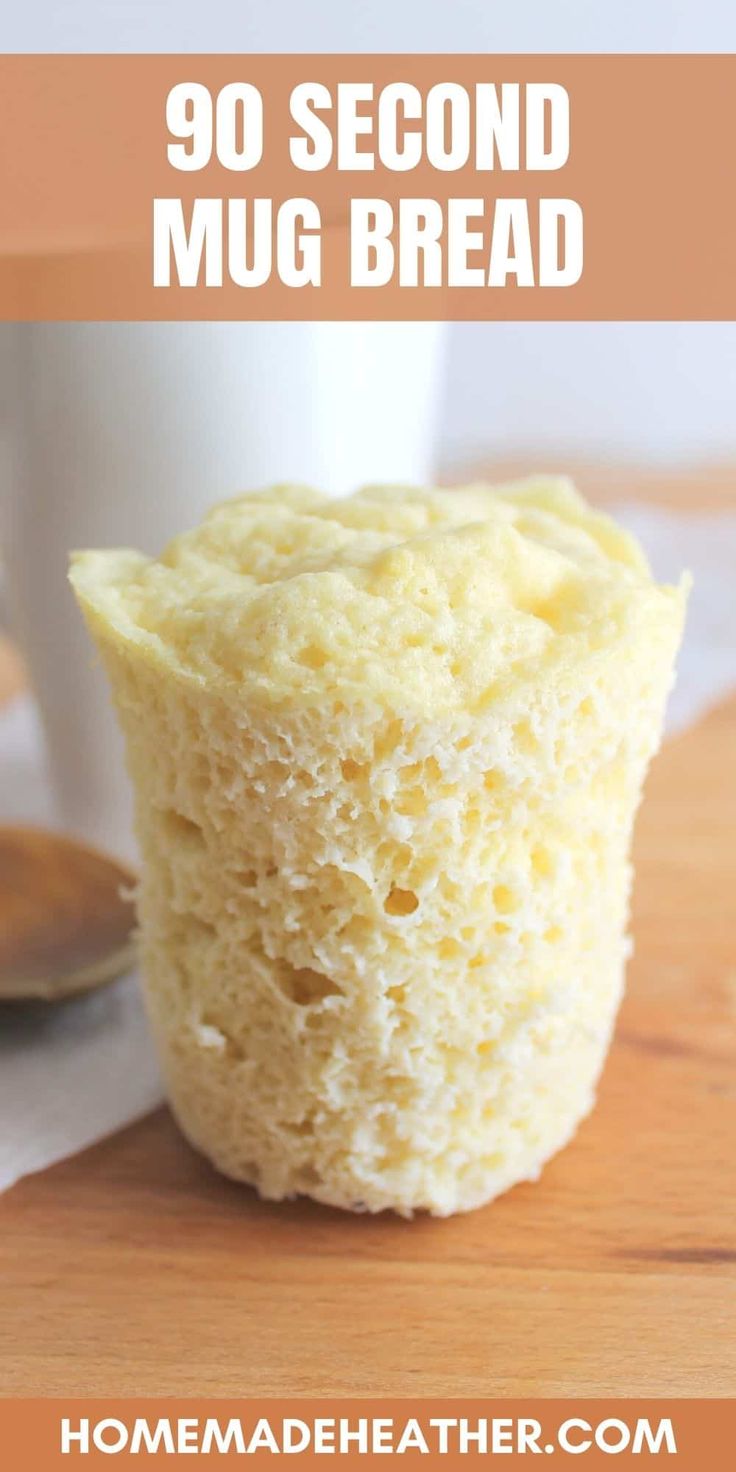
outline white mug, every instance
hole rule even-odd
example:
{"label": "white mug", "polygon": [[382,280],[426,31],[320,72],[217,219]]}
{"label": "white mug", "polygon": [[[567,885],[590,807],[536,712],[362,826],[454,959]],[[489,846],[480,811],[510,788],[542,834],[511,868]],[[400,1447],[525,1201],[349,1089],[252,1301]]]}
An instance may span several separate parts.
{"label": "white mug", "polygon": [[424,482],[431,476],[441,357],[442,323],[236,323],[6,324],[0,327],[0,545],[12,625],[24,652],[43,717],[59,825],[123,858],[133,856],[128,785],[107,689],[66,581],[68,554],[74,547],[127,545],[156,553],[175,532],[192,526],[215,500],[269,483],[297,480],[339,495],[364,482]]}

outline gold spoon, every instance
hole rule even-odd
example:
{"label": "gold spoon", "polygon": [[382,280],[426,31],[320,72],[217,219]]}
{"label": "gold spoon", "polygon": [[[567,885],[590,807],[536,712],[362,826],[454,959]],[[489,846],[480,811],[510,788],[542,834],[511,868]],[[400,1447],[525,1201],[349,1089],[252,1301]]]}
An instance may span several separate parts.
{"label": "gold spoon", "polygon": [[134,910],[130,892],[135,880],[131,871],[81,843],[36,828],[0,827],[0,1002],[37,1000],[55,1001],[91,990],[126,972],[134,963]]}

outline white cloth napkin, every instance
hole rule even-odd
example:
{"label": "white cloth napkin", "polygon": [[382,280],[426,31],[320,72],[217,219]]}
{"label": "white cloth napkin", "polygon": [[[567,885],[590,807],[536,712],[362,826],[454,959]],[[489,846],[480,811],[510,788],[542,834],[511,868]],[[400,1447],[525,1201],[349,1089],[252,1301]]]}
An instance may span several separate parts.
{"label": "white cloth napkin", "polygon": [[[77,1151],[150,1111],[162,1098],[160,1079],[147,1032],[135,976],[130,976],[94,995],[56,1007],[0,1011],[0,1189]],[[635,504],[617,507],[616,516],[641,538],[660,580],[675,580],[685,566],[693,573],[694,584],[678,679],[669,705],[667,733],[683,730],[736,685],[736,513],[681,515]],[[21,695],[0,713],[0,820],[51,824],[51,804],[44,769],[41,734],[31,697]]]}

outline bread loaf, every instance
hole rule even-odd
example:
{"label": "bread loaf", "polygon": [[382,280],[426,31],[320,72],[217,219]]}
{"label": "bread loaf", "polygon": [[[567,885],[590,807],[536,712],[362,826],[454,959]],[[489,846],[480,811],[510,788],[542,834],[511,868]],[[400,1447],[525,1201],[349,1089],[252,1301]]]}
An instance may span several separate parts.
{"label": "bread loaf", "polygon": [[187,1137],[225,1172],[277,1200],[300,1192],[346,1209],[447,1214],[479,1206],[520,1180],[533,1179],[590,1110],[622,991],[627,946],[631,830],[647,766],[657,746],[684,614],[685,588],[657,587],[636,543],[562,481],[539,480],[499,489],[425,490],[371,486],[340,502],[304,488],[282,487],[225,502],[153,561],[131,551],[80,553],[73,558],[73,586],[107,669],[126,739],[143,861],[139,906],[146,999],[174,1110]]}

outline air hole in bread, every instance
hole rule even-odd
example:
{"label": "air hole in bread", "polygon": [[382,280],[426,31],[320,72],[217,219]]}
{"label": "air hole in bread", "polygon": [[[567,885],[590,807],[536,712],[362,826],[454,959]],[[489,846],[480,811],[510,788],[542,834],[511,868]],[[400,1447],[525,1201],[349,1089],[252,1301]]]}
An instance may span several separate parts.
{"label": "air hole in bread", "polygon": [[513,913],[518,907],[519,903],[518,896],[506,884],[499,884],[494,887],[493,894],[493,902],[496,912],[500,914],[506,914]]}
{"label": "air hole in bread", "polygon": [[220,1054],[234,1061],[241,1061],[244,1056],[241,1046],[216,1017],[209,1013],[202,1013],[196,1025],[196,1033],[198,1042],[201,1047]]}
{"label": "air hole in bread", "polygon": [[169,841],[190,848],[204,846],[204,837],[201,827],[194,821],[174,809],[166,809],[161,814],[162,823],[167,837]]}
{"label": "air hole in bread", "polygon": [[317,1005],[329,997],[342,995],[342,989],[327,976],[320,972],[309,967],[295,968],[288,961],[282,960],[277,965],[275,979],[279,988],[288,999],[299,1006],[307,1007]]}
{"label": "air hole in bread", "polygon": [[341,770],[343,778],[348,781],[353,780],[362,774],[365,770],[365,765],[361,764],[350,758],[341,761]]}
{"label": "air hole in bread", "polygon": [[387,914],[394,916],[408,916],[417,910],[419,903],[417,895],[412,891],[393,887],[384,902],[384,909]]}
{"label": "air hole in bread", "polygon": [[305,1165],[299,1168],[296,1179],[296,1186],[297,1190],[301,1190],[308,1191],[322,1184],[322,1178],[316,1168],[310,1165]]}
{"label": "air hole in bread", "polygon": [[309,644],[301,649],[297,657],[300,664],[308,668],[316,670],[323,668],[327,661],[327,656],[324,650],[313,644]]}
{"label": "air hole in bread", "polygon": [[532,849],[531,856],[531,863],[534,873],[541,877],[549,877],[553,872],[553,863],[549,850],[543,845],[537,845]]}

